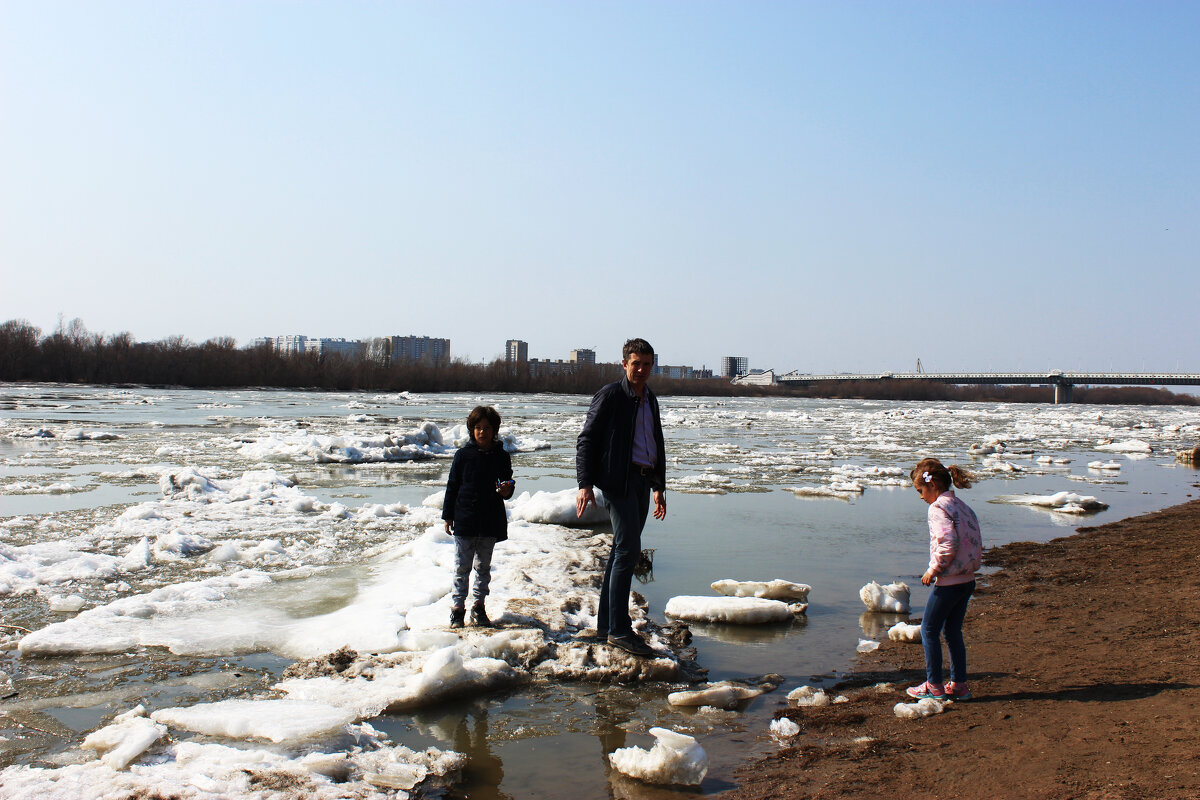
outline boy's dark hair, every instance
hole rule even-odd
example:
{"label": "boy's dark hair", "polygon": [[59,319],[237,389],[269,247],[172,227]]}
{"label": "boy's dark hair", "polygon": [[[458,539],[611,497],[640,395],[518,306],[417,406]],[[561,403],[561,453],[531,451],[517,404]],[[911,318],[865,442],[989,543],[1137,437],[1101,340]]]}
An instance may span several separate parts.
{"label": "boy's dark hair", "polygon": [[467,420],[468,433],[471,441],[475,441],[474,429],[481,420],[485,420],[491,424],[494,434],[497,439],[501,420],[500,416],[496,410],[490,406],[476,406],[470,413]]}
{"label": "boy's dark hair", "polygon": [[641,338],[633,338],[626,341],[622,350],[622,363],[628,360],[630,354],[636,353],[640,355],[654,356],[654,349],[647,341]]}

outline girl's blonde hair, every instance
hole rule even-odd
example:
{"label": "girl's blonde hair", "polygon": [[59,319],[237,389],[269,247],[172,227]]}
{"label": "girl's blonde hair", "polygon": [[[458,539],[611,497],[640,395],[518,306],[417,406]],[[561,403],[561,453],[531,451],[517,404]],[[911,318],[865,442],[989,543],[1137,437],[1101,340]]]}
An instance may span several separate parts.
{"label": "girl's blonde hair", "polygon": [[947,491],[952,485],[957,488],[970,488],[975,479],[974,475],[955,464],[948,467],[944,465],[936,458],[924,458],[910,471],[910,477],[914,485],[931,483],[937,487],[939,491]]}

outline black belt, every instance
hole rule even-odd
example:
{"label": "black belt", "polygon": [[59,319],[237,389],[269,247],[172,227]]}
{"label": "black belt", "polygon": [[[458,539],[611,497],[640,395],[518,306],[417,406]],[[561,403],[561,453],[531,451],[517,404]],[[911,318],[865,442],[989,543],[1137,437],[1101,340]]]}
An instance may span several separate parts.
{"label": "black belt", "polygon": [[654,475],[654,467],[633,463],[631,463],[630,470],[632,473],[637,474],[643,477],[648,477]]}

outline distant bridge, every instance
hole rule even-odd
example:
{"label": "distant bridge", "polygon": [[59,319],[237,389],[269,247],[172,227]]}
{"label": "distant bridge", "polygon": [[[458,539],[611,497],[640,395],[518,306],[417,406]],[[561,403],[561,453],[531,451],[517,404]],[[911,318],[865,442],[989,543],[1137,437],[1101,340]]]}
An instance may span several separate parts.
{"label": "distant bridge", "polygon": [[1051,371],[1045,372],[978,373],[888,373],[849,375],[845,374],[820,375],[792,372],[773,377],[774,383],[800,385],[823,382],[880,381],[892,380],[903,381],[923,381],[950,384],[1025,385],[1054,385],[1054,403],[1072,403],[1072,389],[1076,385],[1195,386],[1200,385],[1200,374],[1156,373],[1096,373]]}

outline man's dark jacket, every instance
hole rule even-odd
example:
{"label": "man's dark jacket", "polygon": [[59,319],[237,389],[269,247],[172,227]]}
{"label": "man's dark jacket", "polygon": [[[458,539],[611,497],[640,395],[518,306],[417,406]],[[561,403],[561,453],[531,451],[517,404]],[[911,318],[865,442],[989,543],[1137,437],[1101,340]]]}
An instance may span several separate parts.
{"label": "man's dark jacket", "polygon": [[454,536],[475,537],[489,537],[501,541],[507,540],[507,514],[503,499],[496,490],[496,480],[510,480],[513,475],[510,456],[498,442],[485,452],[472,440],[455,453],[447,482],[442,513],[442,519],[453,522]]}
{"label": "man's dark jacket", "polygon": [[[636,396],[626,377],[604,386],[594,396],[582,430],[577,439],[577,481],[580,488],[594,486],[607,493],[622,495],[627,491],[629,471],[631,467],[636,416],[641,399]],[[657,458],[651,478],[652,488],[665,491],[665,450],[658,401],[647,385],[645,392],[645,402],[649,403],[653,418],[654,436],[657,448]]]}

